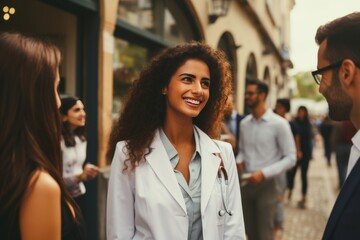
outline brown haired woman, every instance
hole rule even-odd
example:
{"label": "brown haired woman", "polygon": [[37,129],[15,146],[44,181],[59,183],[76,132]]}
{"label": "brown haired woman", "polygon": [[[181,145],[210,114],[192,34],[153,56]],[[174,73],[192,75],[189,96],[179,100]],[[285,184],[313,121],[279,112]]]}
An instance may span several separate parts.
{"label": "brown haired woman", "polygon": [[148,66],[142,71],[139,78],[134,84],[126,104],[112,133],[109,154],[113,158],[109,182],[107,208],[107,239],[244,239],[245,234],[239,185],[233,152],[230,144],[211,139],[219,134],[226,99],[231,93],[231,79],[229,65],[220,51],[214,49],[203,43],[191,42],[166,49],[152,59]]}
{"label": "brown haired woman", "polygon": [[83,239],[83,232],[80,222],[78,211],[61,178],[60,125],[60,118],[59,114],[60,100],[56,90],[59,83],[59,72],[60,52],[54,45],[16,33],[10,33],[2,32],[0,36],[0,133],[0,239],[24,239],[51,240],[62,239]]}
{"label": "brown haired woman", "polygon": [[86,157],[87,142],[85,134],[86,114],[84,105],[79,98],[71,96],[63,96],[61,99],[61,105],[60,110],[62,117],[62,137],[61,142],[63,169],[63,178],[70,193],[82,211],[84,215],[86,214],[85,203],[85,195],[86,191],[84,182],[95,178],[99,171],[98,167],[90,163],[85,163]]}

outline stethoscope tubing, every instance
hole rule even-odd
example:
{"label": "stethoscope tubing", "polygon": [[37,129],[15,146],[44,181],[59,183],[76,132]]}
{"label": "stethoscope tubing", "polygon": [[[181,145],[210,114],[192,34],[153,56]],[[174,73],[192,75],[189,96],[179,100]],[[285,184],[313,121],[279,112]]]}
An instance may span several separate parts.
{"label": "stethoscope tubing", "polygon": [[[218,214],[220,215],[218,216],[224,216],[226,212],[229,216],[233,216],[233,212],[227,208],[228,204],[228,175],[226,170],[224,166],[222,165],[220,165],[218,171],[218,179],[219,181],[221,194],[222,202],[224,209],[225,210],[219,210]],[[224,177],[225,186],[225,190],[226,200],[224,197],[223,187],[222,180],[222,174]]]}

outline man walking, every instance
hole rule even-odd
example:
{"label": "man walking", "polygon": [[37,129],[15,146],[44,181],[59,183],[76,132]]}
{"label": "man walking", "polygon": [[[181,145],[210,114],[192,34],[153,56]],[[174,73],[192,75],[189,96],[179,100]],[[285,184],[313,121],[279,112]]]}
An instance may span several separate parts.
{"label": "man walking", "polygon": [[[360,126],[360,12],[353,13],[334,20],[318,28],[315,39],[319,45],[318,54],[317,70],[312,73],[316,83],[320,85],[319,90],[327,100],[329,107],[329,115],[333,120],[338,121],[350,119],[357,130]],[[360,163],[359,159],[360,155],[360,134],[358,130],[352,140],[353,145],[350,154],[347,174],[347,178],[341,190],[333,208],[323,235],[323,239],[360,239],[360,230],[359,226],[360,218]]]}
{"label": "man walking", "polygon": [[273,239],[274,224],[274,216],[279,192],[276,186],[275,177],[295,165],[296,159],[296,150],[293,136],[288,121],[274,113],[265,103],[268,92],[268,86],[264,83],[258,80],[252,80],[247,82],[245,96],[246,103],[253,112],[241,121],[240,132],[241,130],[239,154],[237,160],[239,171],[243,170],[243,178],[247,176],[242,183],[242,197],[244,216],[246,231],[249,240],[269,240]]}

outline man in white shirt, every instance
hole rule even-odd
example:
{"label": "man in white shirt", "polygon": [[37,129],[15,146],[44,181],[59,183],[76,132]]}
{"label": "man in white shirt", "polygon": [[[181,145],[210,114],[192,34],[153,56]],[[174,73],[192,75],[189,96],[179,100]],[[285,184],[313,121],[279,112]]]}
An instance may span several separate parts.
{"label": "man in white shirt", "polygon": [[243,172],[242,190],[242,199],[246,232],[249,240],[273,240],[274,222],[274,217],[277,200],[280,192],[277,190],[274,177],[295,165],[296,159],[296,150],[293,136],[288,121],[276,114],[269,108],[267,107],[265,102],[268,92],[268,86],[264,83],[258,80],[252,80],[247,82],[245,96],[246,103],[252,110],[252,114],[248,115],[241,121],[240,128],[240,147],[237,162],[239,170]]}
{"label": "man in white shirt", "polygon": [[[355,12],[334,20],[318,28],[315,39],[319,45],[318,54],[317,70],[312,72],[315,82],[320,85],[319,92],[323,94],[327,101],[329,106],[329,117],[336,121],[351,120],[357,130],[360,126],[360,12]],[[359,226],[360,218],[360,161],[358,161],[360,154],[360,134],[359,130],[352,139],[353,145],[349,160],[348,171],[348,175],[336,201],[324,232],[323,239],[360,239],[360,230]]]}

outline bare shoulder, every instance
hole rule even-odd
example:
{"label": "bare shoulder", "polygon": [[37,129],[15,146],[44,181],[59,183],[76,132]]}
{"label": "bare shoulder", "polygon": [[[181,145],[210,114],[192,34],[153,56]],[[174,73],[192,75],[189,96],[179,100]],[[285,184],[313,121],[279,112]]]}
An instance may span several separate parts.
{"label": "bare shoulder", "polygon": [[37,206],[42,206],[42,204],[47,204],[52,201],[61,203],[60,202],[61,191],[59,185],[53,177],[48,173],[42,170],[37,170],[32,176],[30,180],[24,200],[23,205],[28,206],[26,205]]}
{"label": "bare shoulder", "polygon": [[23,239],[36,239],[40,240],[51,239],[60,239],[61,233],[61,192],[59,184],[56,181],[49,173],[38,169],[31,178],[28,187],[27,192],[22,203],[20,211],[20,224],[21,234]]}
{"label": "bare shoulder", "polygon": [[31,190],[29,190],[33,193],[38,193],[42,195],[59,195],[60,197],[60,187],[59,185],[53,177],[48,173],[42,170],[37,170],[33,175],[30,180],[30,182],[29,186]]}

